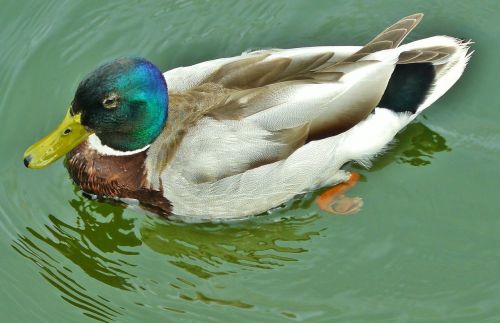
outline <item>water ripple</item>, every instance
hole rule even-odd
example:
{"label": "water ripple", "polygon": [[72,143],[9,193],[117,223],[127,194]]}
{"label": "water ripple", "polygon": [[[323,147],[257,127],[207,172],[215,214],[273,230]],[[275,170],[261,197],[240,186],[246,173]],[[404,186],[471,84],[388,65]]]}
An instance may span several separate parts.
{"label": "water ripple", "polygon": [[[215,275],[224,275],[241,271],[243,269],[270,269],[283,266],[287,262],[297,261],[292,255],[307,252],[305,248],[290,246],[290,242],[306,241],[320,234],[316,231],[301,232],[301,228],[319,219],[319,215],[312,215],[307,217],[291,218],[285,221],[264,223],[254,226],[247,224],[200,224],[196,225],[186,224],[165,223],[160,221],[148,222],[141,227],[142,241],[154,251],[171,257],[170,263],[189,272],[201,278],[209,278]],[[237,266],[231,269],[218,270],[219,266],[226,268],[228,264]]]}

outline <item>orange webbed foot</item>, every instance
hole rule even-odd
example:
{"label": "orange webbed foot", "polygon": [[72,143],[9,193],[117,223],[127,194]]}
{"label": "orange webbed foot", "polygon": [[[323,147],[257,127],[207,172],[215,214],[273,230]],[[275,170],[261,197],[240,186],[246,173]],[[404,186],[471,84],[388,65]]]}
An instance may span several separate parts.
{"label": "orange webbed foot", "polygon": [[357,173],[351,173],[349,179],[345,182],[339,184],[329,189],[316,198],[316,203],[321,210],[334,214],[343,215],[350,215],[358,212],[363,205],[363,200],[359,197],[349,197],[344,195],[345,192],[356,184],[361,176]]}

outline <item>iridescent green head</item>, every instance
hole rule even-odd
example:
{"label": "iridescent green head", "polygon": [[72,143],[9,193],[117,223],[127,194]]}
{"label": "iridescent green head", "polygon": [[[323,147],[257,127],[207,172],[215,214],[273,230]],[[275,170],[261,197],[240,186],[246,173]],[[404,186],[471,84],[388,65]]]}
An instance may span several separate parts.
{"label": "iridescent green head", "polygon": [[153,142],[162,131],[166,122],[168,113],[168,92],[166,82],[160,70],[153,63],[141,58],[122,58],[100,66],[83,79],[79,85],[70,108],[63,122],[51,133],[27,149],[24,156],[24,162],[27,167],[34,168],[43,168],[64,155],[80,143],[91,134],[95,133],[103,144],[120,151],[133,151],[144,147]]}
{"label": "iridescent green head", "polygon": [[79,85],[72,104],[71,114],[81,114],[81,124],[95,132],[103,144],[121,151],[129,151],[141,148],[151,143],[161,132],[165,124],[168,112],[168,95],[166,82],[160,70],[154,65],[148,61],[140,58],[123,58],[100,66],[86,77]]}

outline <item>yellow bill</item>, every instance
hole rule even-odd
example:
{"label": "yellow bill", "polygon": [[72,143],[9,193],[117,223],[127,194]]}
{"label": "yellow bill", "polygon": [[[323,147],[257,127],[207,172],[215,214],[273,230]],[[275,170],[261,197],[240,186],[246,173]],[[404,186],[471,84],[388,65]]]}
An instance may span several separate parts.
{"label": "yellow bill", "polygon": [[63,121],[56,129],[36,143],[29,147],[24,154],[24,163],[26,167],[36,169],[42,168],[47,166],[61,157],[65,155],[83,141],[91,134],[81,123],[80,114],[72,116],[68,109],[68,111]]}

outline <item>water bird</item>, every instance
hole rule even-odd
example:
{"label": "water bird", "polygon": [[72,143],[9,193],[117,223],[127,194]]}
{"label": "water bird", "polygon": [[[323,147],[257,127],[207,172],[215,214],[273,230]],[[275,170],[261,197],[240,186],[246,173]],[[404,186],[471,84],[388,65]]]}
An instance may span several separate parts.
{"label": "water bird", "polygon": [[281,205],[299,194],[323,187],[334,187],[317,201],[321,208],[347,214],[360,208],[360,199],[345,200],[340,192],[352,185],[358,177],[340,168],[352,160],[366,166],[387,147],[397,133],[446,92],[459,79],[472,53],[468,53],[471,43],[447,36],[435,36],[400,45],[404,39],[422,19],[423,14],[415,14],[404,18],[389,27],[364,46],[327,46],[285,49],[268,49],[245,52],[239,56],[217,59],[170,70],[163,74],[154,64],[143,58],[121,58],[100,66],[81,81],[63,121],[54,131],[27,149],[24,156],[24,164],[31,169],[43,168],[66,154],[66,166],[74,182],[88,195],[101,199],[119,200],[165,216],[173,214],[188,221],[237,219],[259,214]]}

